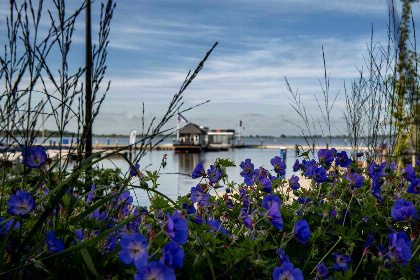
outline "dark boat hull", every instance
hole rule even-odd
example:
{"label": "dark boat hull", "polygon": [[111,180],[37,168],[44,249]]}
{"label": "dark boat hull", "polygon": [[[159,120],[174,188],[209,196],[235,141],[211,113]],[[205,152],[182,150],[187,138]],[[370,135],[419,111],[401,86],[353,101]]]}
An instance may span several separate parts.
{"label": "dark boat hull", "polygon": [[200,153],[202,150],[202,146],[200,145],[174,145],[175,154],[176,153]]}

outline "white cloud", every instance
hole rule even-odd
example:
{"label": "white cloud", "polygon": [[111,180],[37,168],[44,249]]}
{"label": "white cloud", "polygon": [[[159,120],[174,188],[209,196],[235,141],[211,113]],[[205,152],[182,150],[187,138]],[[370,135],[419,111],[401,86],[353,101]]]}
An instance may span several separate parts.
{"label": "white cloud", "polygon": [[[363,17],[370,24],[370,17],[386,19],[387,4],[385,0],[362,1],[299,0],[223,1],[219,0],[204,4],[206,9],[191,8],[192,1],[178,1],[175,9],[168,9],[173,1],[158,1],[154,3],[126,1],[117,4],[111,30],[111,37],[106,80],[112,80],[111,88],[94,129],[99,133],[128,131],[133,128],[138,128],[142,102],[146,102],[147,120],[151,119],[151,113],[162,112],[174,93],[178,91],[189,69],[193,70],[215,40],[221,42],[207,61],[202,71],[186,91],[183,101],[188,105],[194,105],[211,98],[211,103],[187,113],[193,119],[213,127],[220,123],[234,127],[239,117],[248,124],[247,133],[276,133],[292,127],[283,123],[279,126],[279,120],[285,119],[298,122],[297,115],[289,105],[289,97],[284,78],[288,78],[293,89],[298,89],[309,110],[314,113],[318,110],[313,95],[320,96],[324,73],[321,46],[325,50],[327,70],[331,78],[331,93],[342,91],[343,79],[350,81],[359,74],[355,66],[363,66],[363,54],[367,54],[366,44],[370,39],[369,29],[365,33],[351,34],[353,24],[346,25],[347,30],[337,33],[321,31],[317,34],[306,33],[307,24],[317,24],[317,17],[323,17],[331,11],[359,19]],[[79,53],[84,40],[84,21],[78,21],[73,41],[76,45],[76,57],[71,63],[83,61],[83,56]],[[343,105],[339,99],[335,116],[338,123]],[[300,32],[287,29],[296,27],[300,23]],[[257,114],[263,114],[264,123],[257,119]],[[413,3],[413,9],[420,12],[419,5]],[[380,42],[385,42],[384,34],[378,38]],[[221,8],[227,8],[227,13],[219,13]],[[306,17],[312,19],[302,23]],[[281,23],[294,23],[289,25]]]}
{"label": "white cloud", "polygon": [[[323,80],[324,72],[321,47],[323,44],[327,61],[327,70],[331,78],[331,86],[330,90],[332,95],[339,91],[343,91],[343,79],[350,81],[357,76],[358,72],[355,66],[363,64],[363,56],[368,38],[361,38],[350,40],[345,40],[337,38],[315,38],[300,36],[299,41],[286,41],[278,39],[269,39],[265,42],[252,42],[254,48],[242,52],[226,53],[220,51],[211,55],[200,74],[185,93],[184,100],[187,104],[197,104],[211,98],[211,103],[186,113],[191,119],[213,127],[219,122],[235,127],[236,119],[241,118],[248,123],[247,133],[257,134],[259,130],[268,134],[272,131],[278,133],[286,128],[296,133],[300,133],[289,124],[283,122],[281,128],[276,124],[272,130],[273,121],[266,121],[258,125],[254,124],[255,117],[249,113],[263,114],[269,119],[279,111],[283,112],[282,116],[275,117],[276,121],[287,119],[295,124],[301,122],[289,104],[290,93],[287,92],[284,76],[288,78],[294,91],[298,89],[302,94],[302,100],[307,105],[308,113],[315,113],[315,120],[320,116],[313,96],[317,95],[322,101],[322,93],[320,84]],[[154,71],[143,71],[135,73],[140,77],[112,77],[112,91],[104,105],[104,111],[116,106],[123,106],[129,112],[138,112],[141,100],[146,102],[146,108],[159,106],[163,111],[162,101],[169,101],[171,97],[179,88],[188,70],[178,66],[171,69],[154,69]],[[343,104],[340,100],[336,103],[335,117],[338,128],[344,125],[341,119]],[[249,110],[250,106],[256,108],[255,113]],[[236,109],[231,109],[234,103]],[[212,116],[210,121],[207,116]],[[200,58],[196,58],[196,64]]]}

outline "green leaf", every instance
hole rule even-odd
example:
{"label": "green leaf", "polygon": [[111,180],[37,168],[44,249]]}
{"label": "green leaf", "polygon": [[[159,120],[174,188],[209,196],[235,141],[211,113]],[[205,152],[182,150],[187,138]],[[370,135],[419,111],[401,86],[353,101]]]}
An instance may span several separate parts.
{"label": "green leaf", "polygon": [[154,209],[157,209],[164,208],[168,206],[168,202],[161,197],[160,196],[156,196],[158,197],[155,197],[152,204]]}
{"label": "green leaf", "polygon": [[232,161],[228,159],[217,159],[216,162],[216,164],[220,164],[221,166],[228,167],[236,167],[235,163]]}
{"label": "green leaf", "polygon": [[92,273],[96,278],[100,278],[100,277],[93,263],[89,253],[87,249],[86,248],[82,248],[80,251],[87,266]]}
{"label": "green leaf", "polygon": [[310,150],[303,152],[298,156],[301,157],[309,158],[309,156]]}
{"label": "green leaf", "polygon": [[208,253],[207,254],[207,250],[205,248],[206,253],[206,257],[210,268],[212,274],[213,280],[216,280],[216,278],[212,262]]}
{"label": "green leaf", "polygon": [[16,217],[14,221],[13,219],[12,225],[11,225],[9,230],[4,238],[3,242],[1,243],[0,252],[0,267],[3,265],[4,259],[6,255],[5,252],[6,252],[7,242],[10,235],[12,233],[17,222],[17,218]]}
{"label": "green leaf", "polygon": [[122,192],[123,191],[121,191],[109,196],[108,196],[100,200],[83,212],[77,216],[72,219],[71,224],[75,225],[76,224],[80,222],[80,221],[84,219],[90,214],[100,207],[114,198],[119,196]]}

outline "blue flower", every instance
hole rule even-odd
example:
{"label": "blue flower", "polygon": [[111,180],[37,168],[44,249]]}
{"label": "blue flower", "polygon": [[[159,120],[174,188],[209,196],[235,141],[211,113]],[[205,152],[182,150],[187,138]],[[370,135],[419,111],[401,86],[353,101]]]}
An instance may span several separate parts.
{"label": "blue flower", "polygon": [[52,231],[50,231],[46,236],[46,241],[48,249],[49,250],[53,253],[57,253],[63,251],[65,247],[61,239],[56,239],[56,234]]}
{"label": "blue flower", "polygon": [[129,191],[124,191],[117,199],[117,205],[122,207],[130,205],[133,201],[133,197],[131,196]]}
{"label": "blue flower", "polygon": [[394,173],[395,165],[394,163],[388,163],[385,168],[385,173],[389,175],[393,174]]}
{"label": "blue flower", "polygon": [[84,229],[77,229],[75,232],[77,238],[81,241],[85,240],[84,239]]}
{"label": "blue flower", "polygon": [[388,253],[386,248],[385,248],[383,244],[380,244],[378,247],[378,254],[377,252],[378,258],[382,258],[388,254],[386,253]]}
{"label": "blue flower", "polygon": [[411,182],[411,185],[407,190],[408,193],[416,194],[420,194],[420,179],[416,179]]}
{"label": "blue flower", "polygon": [[332,254],[336,261],[337,262],[333,265],[333,269],[337,271],[345,271],[349,269],[348,263],[351,259],[349,256],[340,254],[341,253],[334,253]]}
{"label": "blue flower", "polygon": [[35,202],[32,198],[30,194],[31,193],[25,192],[27,191],[18,190],[15,195],[11,195],[8,202],[8,210],[10,214],[15,215],[19,215],[23,217],[27,217],[27,216],[31,210],[35,207]]}
{"label": "blue flower", "polygon": [[297,158],[293,166],[293,172],[297,172],[298,171],[300,167],[299,161]]}
{"label": "blue flower", "polygon": [[416,175],[413,166],[410,164],[403,169],[402,170],[402,174],[404,177],[406,179],[411,182],[416,179]]}
{"label": "blue flower", "polygon": [[264,177],[260,179],[260,183],[262,184],[263,188],[262,190],[266,192],[266,193],[270,193],[272,190],[272,183],[270,179]]}
{"label": "blue flower", "polygon": [[378,201],[382,203],[383,201],[384,203],[384,201],[381,195],[380,194],[381,189],[377,190],[379,191],[373,191],[372,194]]}
{"label": "blue flower", "polygon": [[362,157],[363,156],[363,152],[358,152],[357,154],[356,152],[356,157]]}
{"label": "blue flower", "polygon": [[272,194],[264,197],[262,203],[262,207],[268,210],[274,204],[272,203],[277,203],[278,207],[279,206],[282,204],[280,199],[277,195],[273,194]]}
{"label": "blue flower", "polygon": [[336,165],[343,167],[348,167],[352,162],[352,160],[348,158],[347,153],[345,151],[341,151],[343,152],[337,153],[337,157],[335,161]]}
{"label": "blue flower", "polygon": [[195,168],[192,173],[192,179],[194,179],[202,177],[206,176],[205,175],[205,171],[203,166],[203,162],[201,162],[203,161],[199,162]]}
{"label": "blue flower", "polygon": [[372,245],[373,241],[374,234],[373,231],[372,231],[366,243],[363,247],[364,250],[368,248]]}
{"label": "blue flower", "polygon": [[253,185],[258,177],[259,173],[259,170],[257,169],[248,174],[244,176],[244,183],[249,186]]}
{"label": "blue flower", "polygon": [[[317,169],[317,165],[315,160],[310,160],[312,161],[308,161],[306,162],[305,160],[305,165],[304,172],[306,173],[304,173],[306,177],[309,177],[313,175],[313,171]],[[303,160],[302,163],[304,162]]]}
{"label": "blue flower", "polygon": [[252,164],[250,159],[246,159],[245,161],[241,162],[240,166],[243,171],[239,174],[243,177],[245,177],[252,173],[254,170],[254,165]]}
{"label": "blue flower", "polygon": [[207,174],[211,183],[215,183],[219,181],[221,177],[222,173],[222,171],[218,169],[216,169],[214,165],[210,165],[210,169],[207,170]]}
{"label": "blue flower", "polygon": [[412,253],[410,247],[412,243],[407,237],[406,233],[404,232],[400,232],[398,233],[393,233],[389,234],[390,245],[388,248],[389,252],[388,256],[391,261],[394,261],[400,263],[404,266],[405,266],[412,256]]}
{"label": "blue flower", "polygon": [[140,168],[140,165],[138,164],[136,164],[134,168],[131,165],[129,169],[130,175],[132,177],[133,177],[137,176],[139,168]]}
{"label": "blue flower", "polygon": [[314,180],[318,183],[322,183],[327,181],[327,174],[325,168],[321,166],[321,167],[314,169],[312,175]]}
{"label": "blue flower", "polygon": [[179,215],[178,211],[175,211],[173,215],[171,217],[168,212],[167,215],[167,220],[166,224],[165,231],[167,234],[172,240],[177,242],[181,244],[185,244],[188,238],[188,229],[187,222],[184,218],[180,218]]}
{"label": "blue flower", "polygon": [[282,161],[280,157],[277,156],[272,159],[271,160],[270,162],[273,166],[276,173],[281,175],[285,175],[286,171],[286,165],[284,161]]}
{"label": "blue flower", "polygon": [[201,202],[202,200],[206,200],[211,196],[208,194],[204,194],[203,190],[202,189],[201,185],[197,185],[196,187],[192,187],[191,190],[191,201],[195,203]]}
{"label": "blue flower", "polygon": [[407,201],[402,199],[398,199],[394,204],[393,208],[391,210],[391,216],[397,221],[407,221],[412,219],[413,220],[417,219],[417,212],[414,207],[411,201]]}
{"label": "blue flower", "polygon": [[297,190],[300,188],[299,179],[300,178],[294,175],[292,175],[292,176],[289,180],[289,185],[291,188],[291,189],[296,191]]}
{"label": "blue flower", "polygon": [[272,275],[274,280],[287,279],[300,280],[304,280],[302,272],[299,268],[294,268],[293,264],[289,262],[285,262],[287,263],[283,263],[280,267],[276,267],[274,270]]}
{"label": "blue flower", "polygon": [[226,234],[228,231],[224,228],[222,226],[221,222],[220,222],[217,220],[209,220],[205,222],[211,227],[210,231],[214,234],[221,232],[222,234]]}
{"label": "blue flower", "polygon": [[[138,227],[140,226],[141,222],[141,217],[140,217],[135,220],[125,225],[117,231],[120,236],[121,236],[125,235],[130,234],[128,235],[139,232],[138,231]],[[134,212],[133,215],[135,215]]]}
{"label": "blue flower", "polygon": [[92,184],[91,188],[91,192],[88,196],[87,199],[87,203],[89,204],[93,198],[95,194],[93,191],[95,190],[95,184]]}
{"label": "blue flower", "polygon": [[327,149],[320,149],[318,152],[318,157],[319,161],[321,164],[325,164],[328,166],[332,165],[331,164],[334,160],[334,153]]}
{"label": "blue flower", "polygon": [[304,206],[302,206],[296,213],[298,217],[299,215],[299,218],[302,214],[302,210],[304,210]]}
{"label": "blue flower", "polygon": [[306,167],[307,161],[304,159],[303,159],[301,164],[299,166],[301,170],[301,171],[306,172]]}
{"label": "blue flower", "polygon": [[269,222],[274,226],[280,230],[282,229],[283,225],[283,221],[282,219],[280,210],[278,208],[279,206],[277,202],[274,202],[269,209],[266,214],[266,216]]}
{"label": "blue flower", "polygon": [[376,165],[375,166],[374,161],[372,161],[369,166],[367,171],[368,171],[369,176],[373,179],[378,179],[385,176],[385,171],[386,163],[384,163],[380,165]]}
{"label": "blue flower", "polygon": [[383,178],[374,178],[372,181],[372,189],[377,189],[381,188],[384,183],[385,182]]}
{"label": "blue flower", "polygon": [[279,262],[280,260],[280,265],[284,264],[282,263],[290,262],[289,257],[289,256],[285,254],[285,251],[280,249],[281,248],[277,248],[276,251],[278,256]]}
{"label": "blue flower", "polygon": [[298,197],[298,201],[300,204],[304,204],[305,205],[309,203],[310,201],[311,203],[311,199],[309,198],[304,197],[300,197],[299,199]]}
{"label": "blue flower", "polygon": [[242,208],[241,211],[240,218],[247,228],[250,228],[252,221],[252,220],[248,215],[246,211],[246,208]]}
{"label": "blue flower", "polygon": [[[5,235],[10,229],[14,221],[14,219],[13,219],[8,222],[4,224],[0,224],[0,234]],[[17,221],[14,227],[14,229],[18,228],[20,226],[20,222],[18,221]],[[0,223],[4,221],[3,217],[0,217]]]}
{"label": "blue flower", "polygon": [[325,266],[323,262],[322,262],[318,264],[317,264],[316,268],[317,266],[316,276],[322,279],[324,279],[327,274],[328,274],[328,270],[326,266]]}
{"label": "blue flower", "polygon": [[191,216],[190,217],[191,221],[192,221],[197,224],[201,225],[203,222],[203,221],[202,217],[198,216],[193,216],[195,215]]}
{"label": "blue flower", "polygon": [[124,235],[121,239],[119,244],[122,249],[118,254],[120,258],[123,263],[128,264],[134,263],[134,266],[138,269],[147,264],[148,255],[147,254],[147,238],[143,235],[136,233],[131,234],[133,235]]}
{"label": "blue flower", "polygon": [[231,199],[229,198],[227,198],[226,201],[226,206],[230,209],[234,208],[233,207],[233,204]]}
{"label": "blue flower", "polygon": [[184,258],[184,254],[183,249],[179,246],[178,246],[176,242],[172,241],[170,242],[164,246],[162,253],[162,258],[165,264],[166,265],[173,268],[178,267],[182,267]]}
{"label": "blue flower", "polygon": [[[106,241],[102,254],[105,254],[111,252],[115,250],[119,239],[119,236],[115,235],[109,235]],[[112,228],[112,225],[111,226]]]}
{"label": "blue flower", "polygon": [[172,280],[176,280],[176,278],[174,270],[166,266],[160,261],[153,261],[148,264],[138,269],[138,273],[135,274],[134,279],[137,280],[148,280],[153,279]]}
{"label": "blue flower", "polygon": [[186,209],[187,214],[195,214],[196,212],[196,208],[195,210],[194,204],[192,204],[188,202],[184,202],[182,205],[182,209]]}
{"label": "blue flower", "polygon": [[299,220],[297,223],[296,221],[293,231],[294,236],[301,242],[304,243],[306,243],[306,241],[310,239],[310,236],[311,234],[309,226],[306,220]]}
{"label": "blue flower", "polygon": [[374,178],[372,183],[372,187],[371,192],[372,190],[372,195],[376,198],[377,198],[378,201],[383,202],[384,202],[380,194],[381,190],[380,188],[383,184],[384,182],[382,178]]}
{"label": "blue flower", "polygon": [[242,188],[240,188],[239,191],[240,198],[244,203],[244,207],[246,207],[246,209],[249,205],[249,201],[247,197],[247,191]]}
{"label": "blue flower", "polygon": [[22,149],[22,162],[26,167],[33,168],[39,168],[45,163],[47,159],[47,155],[43,146],[33,146],[31,147],[26,147]]}
{"label": "blue flower", "polygon": [[352,173],[351,175],[345,176],[346,179],[350,181],[350,186],[353,191],[355,188],[359,188],[363,186],[364,181],[364,177],[363,176],[356,173]]}

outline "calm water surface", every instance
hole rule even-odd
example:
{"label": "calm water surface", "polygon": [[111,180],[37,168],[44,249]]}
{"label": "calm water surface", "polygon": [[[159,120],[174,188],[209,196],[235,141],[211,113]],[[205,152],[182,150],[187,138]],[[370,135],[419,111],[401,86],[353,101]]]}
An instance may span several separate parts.
{"label": "calm water surface", "polygon": [[[200,161],[203,161],[205,170],[209,169],[209,166],[214,163],[217,158],[229,159],[235,162],[236,167],[228,167],[227,172],[230,182],[243,183],[243,178],[239,175],[242,170],[239,165],[243,160],[250,158],[256,169],[261,166],[272,171],[271,159],[276,156],[280,156],[280,150],[276,149],[233,149],[228,151],[212,152],[205,152],[194,154],[178,154],[173,151],[161,151],[157,150],[148,152],[140,161],[140,170],[146,169],[152,171],[157,170],[164,155],[167,154],[167,166],[161,170],[162,174],[158,181],[159,185],[158,190],[174,200],[179,196],[188,194],[193,186],[195,186],[199,183],[199,179],[192,179],[190,176],[192,171]],[[105,168],[120,167],[123,172],[129,170],[129,166],[123,159],[113,158],[112,161],[108,160],[102,161],[100,165]],[[286,177],[290,177],[294,173],[292,167],[297,157],[293,150],[288,150],[286,157]],[[144,191],[140,190],[136,190],[133,197],[137,200],[137,204],[146,206],[150,204]],[[273,144],[282,145],[282,143],[274,142],[273,139],[264,139],[264,142],[269,140],[273,141]],[[283,143],[283,145],[290,145],[293,143]],[[334,145],[345,145],[342,143],[337,143]],[[297,139],[291,139],[292,141]]]}
{"label": "calm water surface", "polygon": [[[167,154],[167,166],[161,170],[161,176],[158,181],[159,185],[158,190],[166,195],[170,198],[176,200],[178,196],[185,195],[189,193],[192,187],[199,183],[199,179],[191,179],[190,175],[192,171],[199,162],[203,160],[205,170],[209,169],[209,166],[214,163],[217,158],[229,159],[235,162],[236,166],[227,168],[228,177],[230,182],[242,183],[243,179],[240,175],[241,169],[238,165],[247,158],[251,159],[256,169],[261,166],[269,170],[273,170],[269,160],[276,156],[280,156],[280,150],[276,149],[233,149],[228,151],[212,152],[204,152],[196,154],[177,154],[173,151],[150,151],[140,160],[140,169],[153,171],[158,169],[164,155]],[[245,144],[282,145],[307,145],[305,138],[240,138]],[[123,158],[113,157],[110,159],[105,159],[98,165],[105,168],[113,168],[118,167],[124,172],[128,172],[129,166]],[[286,177],[290,177],[293,174],[292,167],[297,158],[293,150],[288,150],[286,160]],[[109,143],[114,145],[117,139],[119,145],[128,145],[128,137],[126,138],[94,138],[93,143],[105,144]],[[133,194],[136,204],[146,206],[151,205],[145,192],[141,190],[136,190]],[[333,139],[329,147],[338,146],[345,146],[349,144],[340,139]],[[319,139],[316,144],[321,145],[325,145],[329,140],[323,139]],[[163,140],[162,144],[168,143],[172,143],[172,138],[168,138]],[[52,138],[45,141],[47,143],[59,140]],[[159,139],[153,141],[155,144]],[[39,138],[39,143],[42,142]]]}

